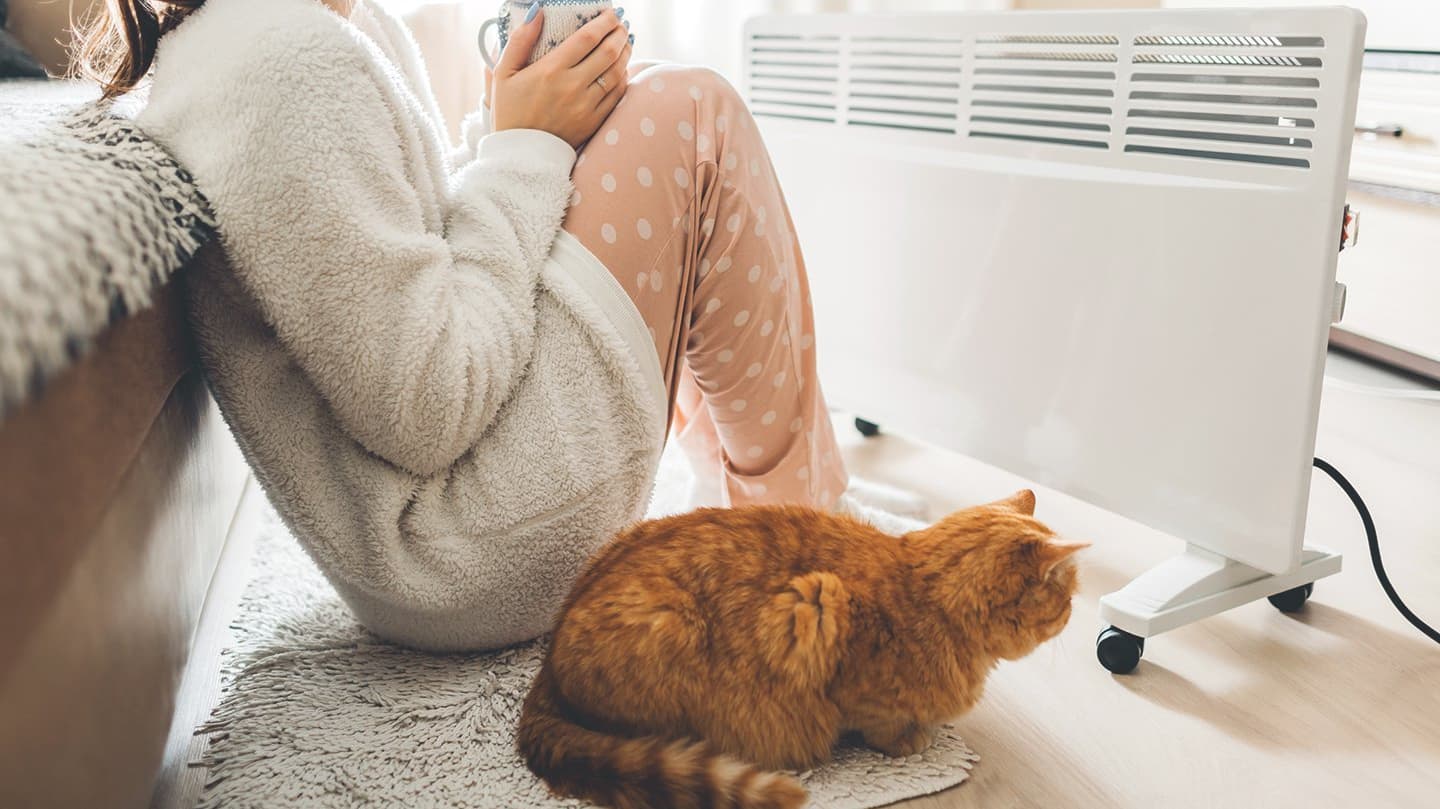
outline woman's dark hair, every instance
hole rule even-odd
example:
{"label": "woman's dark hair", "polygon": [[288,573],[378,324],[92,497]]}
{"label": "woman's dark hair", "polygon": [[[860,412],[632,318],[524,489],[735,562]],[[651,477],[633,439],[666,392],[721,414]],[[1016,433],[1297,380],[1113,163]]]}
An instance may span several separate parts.
{"label": "woman's dark hair", "polygon": [[74,61],[80,74],[101,84],[105,98],[112,98],[130,91],[139,83],[151,67],[160,38],[174,28],[190,14],[202,6],[205,0],[105,0],[105,6],[80,27],[76,41]]}

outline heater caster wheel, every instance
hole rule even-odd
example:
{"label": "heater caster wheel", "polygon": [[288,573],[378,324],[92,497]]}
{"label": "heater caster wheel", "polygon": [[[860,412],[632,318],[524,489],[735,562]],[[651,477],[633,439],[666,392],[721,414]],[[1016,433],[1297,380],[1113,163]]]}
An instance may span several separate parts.
{"label": "heater caster wheel", "polygon": [[1299,611],[1306,603],[1313,592],[1314,583],[1312,582],[1268,597],[1268,601],[1281,612],[1290,613]]}
{"label": "heater caster wheel", "polygon": [[854,421],[855,428],[861,435],[867,438],[871,438],[880,434],[880,426],[872,422],[857,417]]}
{"label": "heater caster wheel", "polygon": [[1111,626],[1101,631],[1096,642],[1096,652],[1098,660],[1104,668],[1115,674],[1128,674],[1137,667],[1144,650],[1145,639]]}

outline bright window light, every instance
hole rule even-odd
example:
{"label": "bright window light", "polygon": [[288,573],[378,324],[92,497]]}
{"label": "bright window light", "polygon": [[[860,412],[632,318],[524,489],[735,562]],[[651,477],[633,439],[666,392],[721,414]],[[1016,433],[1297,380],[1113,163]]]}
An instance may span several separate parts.
{"label": "bright window light", "polygon": [[438,0],[368,0],[374,2],[395,14],[405,14],[420,6],[436,2]]}

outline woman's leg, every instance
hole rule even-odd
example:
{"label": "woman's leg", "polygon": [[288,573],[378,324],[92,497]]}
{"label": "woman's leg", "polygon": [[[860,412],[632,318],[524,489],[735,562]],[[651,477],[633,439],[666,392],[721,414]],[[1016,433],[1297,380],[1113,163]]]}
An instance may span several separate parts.
{"label": "woman's leg", "polygon": [[815,372],[814,330],[806,273],[787,208],[767,152],[747,108],[731,86],[713,71],[673,65],[652,65],[634,72],[627,97],[579,156],[574,174],[576,192],[564,226],[610,269],[630,295],[651,329],[674,406],[673,427],[700,475],[719,474],[727,503],[793,502],[832,508],[848,481]]}

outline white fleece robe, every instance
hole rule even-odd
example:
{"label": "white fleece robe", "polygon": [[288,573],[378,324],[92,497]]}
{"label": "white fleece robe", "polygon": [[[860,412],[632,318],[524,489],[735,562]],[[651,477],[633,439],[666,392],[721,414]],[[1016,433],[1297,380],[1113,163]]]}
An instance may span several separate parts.
{"label": "white fleece robe", "polygon": [[640,315],[607,269],[560,227],[570,195],[574,150],[555,136],[529,129],[488,135],[450,155],[413,41],[401,25],[381,10],[361,7],[351,23],[314,0],[210,0],[159,45],[153,87],[138,124],[188,167],[219,218],[221,248],[188,277],[194,327],[214,394],[266,493],[302,544],[364,624],[381,637],[430,650],[479,649],[511,644],[545,633],[580,567],[611,535],[644,512],[664,436],[666,397],[657,356]]}

